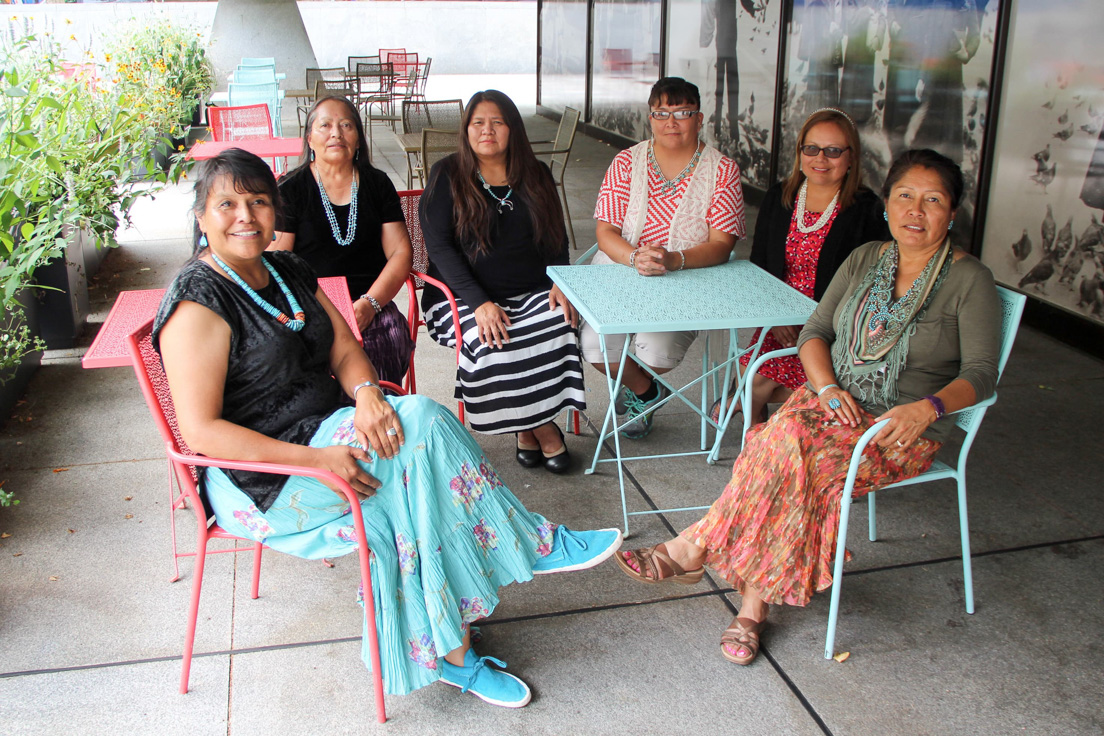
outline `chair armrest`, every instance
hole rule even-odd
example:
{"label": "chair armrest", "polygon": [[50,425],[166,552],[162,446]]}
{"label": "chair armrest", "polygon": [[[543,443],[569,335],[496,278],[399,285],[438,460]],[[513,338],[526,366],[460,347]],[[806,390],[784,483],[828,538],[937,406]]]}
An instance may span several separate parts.
{"label": "chair armrest", "polygon": [[[222,468],[279,475],[311,477],[321,481],[330,481],[337,486],[352,506],[356,507],[355,516],[359,517],[359,496],[347,482],[333,472],[313,467],[254,461],[240,461],[194,454],[185,454],[175,449],[172,442],[166,442],[166,454],[175,462],[185,465]],[[402,388],[390,382],[381,381],[380,386],[401,395],[405,394]]]}
{"label": "chair armrest", "polygon": [[413,269],[409,272],[414,277],[434,286],[440,290],[446,297],[450,305],[454,326],[454,333],[456,337],[456,357],[459,365],[461,354],[462,337],[461,324],[458,312],[458,306],[455,298],[449,287],[441,281],[422,272]]}
{"label": "chair armrest", "polygon": [[531,140],[530,143],[532,145],[550,144],[554,144],[555,140]]}
{"label": "chair armrest", "polygon": [[741,438],[745,437],[750,428],[751,417],[750,412],[745,409],[751,405],[753,384],[751,377],[758,372],[762,365],[769,360],[798,354],[798,348],[792,347],[760,354],[754,362],[750,363],[746,370],[748,375],[745,383],[741,406],[745,408],[743,412],[743,428]]}
{"label": "chair armrest", "polygon": [[560,154],[568,154],[572,151],[569,147],[568,149],[540,150],[534,150],[533,152],[535,156],[540,156]]}

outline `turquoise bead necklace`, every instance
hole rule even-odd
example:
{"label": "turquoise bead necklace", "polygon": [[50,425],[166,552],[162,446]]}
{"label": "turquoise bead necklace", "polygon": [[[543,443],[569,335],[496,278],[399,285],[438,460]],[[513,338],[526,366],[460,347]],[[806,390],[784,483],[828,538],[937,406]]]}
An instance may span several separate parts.
{"label": "turquoise bead necklace", "polygon": [[701,157],[703,148],[700,144],[696,149],[694,154],[684,169],[675,177],[669,180],[665,177],[661,168],[654,154],[654,141],[648,145],[648,158],[650,166],[660,180],[660,186],[663,192],[668,192],[676,188],[690,173],[694,168]]}
{"label": "turquoise bead necklace", "polygon": [[295,317],[293,320],[264,299],[255,291],[211,249],[210,252],[213,259],[250,297],[260,308],[293,331],[297,332],[302,330],[305,325],[305,313],[296,299],[279,274],[269,262],[262,257],[262,263],[275,280],[287,301]]}
{"label": "turquoise bead necklace", "polygon": [[352,243],[355,236],[357,220],[358,183],[355,175],[351,185],[351,197],[346,236],[342,238],[340,230],[332,204],[326,192],[319,174],[317,181],[324,211],[329,222],[334,238],[338,245],[345,247]]}
{"label": "turquoise bead necklace", "polygon": [[503,214],[505,207],[512,211],[514,208],[513,202],[508,201],[512,194],[512,186],[504,197],[500,198],[493,192],[491,187],[485,180],[480,171],[477,170],[477,176],[483,187],[498,203],[496,207],[499,214]]}

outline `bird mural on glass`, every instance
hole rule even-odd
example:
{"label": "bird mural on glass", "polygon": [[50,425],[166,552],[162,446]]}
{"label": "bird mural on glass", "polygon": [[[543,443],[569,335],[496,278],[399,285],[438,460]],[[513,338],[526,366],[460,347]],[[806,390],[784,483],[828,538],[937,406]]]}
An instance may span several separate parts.
{"label": "bird mural on glass", "polygon": [[1022,289],[1030,285],[1035,287],[1040,293],[1046,293],[1045,286],[1047,281],[1051,280],[1056,270],[1056,265],[1057,259],[1053,252],[1044,254],[1043,258],[1020,280],[1018,286]]}
{"label": "bird mural on glass", "polygon": [[1033,248],[1032,242],[1029,236],[1026,228],[1024,228],[1020,239],[1012,244],[1011,248],[1014,257],[1017,263],[1017,269],[1030,254]]}
{"label": "bird mural on glass", "polygon": [[1041,226],[1042,248],[1044,252],[1049,252],[1053,247],[1057,228],[1051,205],[1047,203],[1046,210],[1046,214]]}
{"label": "bird mural on glass", "polygon": [[1073,244],[1072,223],[1073,218],[1071,215],[1065,224],[1057,234],[1054,243],[1053,252],[1057,260],[1063,259]]}

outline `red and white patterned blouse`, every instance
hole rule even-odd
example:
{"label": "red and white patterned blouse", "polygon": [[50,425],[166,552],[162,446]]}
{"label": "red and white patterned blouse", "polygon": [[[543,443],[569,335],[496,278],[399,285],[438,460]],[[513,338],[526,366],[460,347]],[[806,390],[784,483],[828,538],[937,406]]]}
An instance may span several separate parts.
{"label": "red and white patterned blouse", "polygon": [[[797,226],[797,215],[795,206],[785,245],[785,283],[809,297],[813,298],[818,261],[821,249],[839,211],[837,205],[823,228],[809,233],[802,233]],[[765,362],[760,368],[759,374],[794,391],[808,381],[799,356],[786,356]],[[782,349],[782,345],[772,334],[768,334],[763,343],[760,354]],[[806,228],[814,225],[822,213],[806,211],[803,224]],[[757,342],[760,332],[757,328],[751,342]],[[749,362],[747,355],[739,361],[746,367]]]}
{"label": "red and white patterned blouse", "polygon": [[[717,172],[716,184],[707,215],[707,222],[711,228],[735,235],[738,240],[745,236],[744,206],[738,165],[732,160],[722,156]],[[639,242],[660,245],[667,245],[671,220],[692,178],[686,176],[675,189],[663,190],[664,181],[649,165],[648,170],[648,207],[644,229]],[[632,171],[632,150],[627,149],[617,155],[606,172],[597,201],[594,218],[622,228],[628,204]]]}

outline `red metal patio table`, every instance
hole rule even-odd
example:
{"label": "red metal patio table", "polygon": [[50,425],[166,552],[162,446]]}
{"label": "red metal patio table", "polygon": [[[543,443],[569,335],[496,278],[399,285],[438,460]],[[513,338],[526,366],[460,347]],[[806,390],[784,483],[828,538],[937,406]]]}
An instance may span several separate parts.
{"label": "red metal patio table", "polygon": [[231,148],[240,148],[250,152],[262,158],[291,157],[298,157],[302,151],[302,139],[298,137],[276,137],[270,138],[240,140],[232,141],[199,141],[186,154],[186,159],[202,160],[209,159]]}

